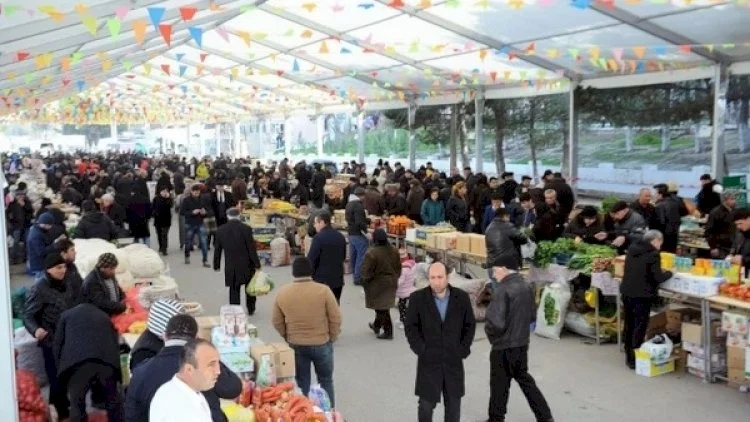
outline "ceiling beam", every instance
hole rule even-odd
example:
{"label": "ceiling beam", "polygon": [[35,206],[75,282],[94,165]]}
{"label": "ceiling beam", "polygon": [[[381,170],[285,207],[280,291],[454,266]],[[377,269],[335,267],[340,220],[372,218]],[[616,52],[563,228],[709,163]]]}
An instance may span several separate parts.
{"label": "ceiling beam", "polygon": [[[516,55],[517,59],[552,72],[563,70],[564,76],[571,80],[578,80],[581,76],[571,69],[538,56],[528,55],[523,51],[510,44],[507,44],[468,28],[463,27],[420,8],[407,5],[397,9],[406,15],[413,17],[470,40],[487,46],[492,49],[506,51]],[[383,5],[390,7],[388,0],[374,0]]]}
{"label": "ceiling beam", "polygon": [[632,13],[614,6],[600,2],[592,2],[589,8],[601,14],[633,28],[677,46],[684,45],[689,45],[691,52],[705,59],[715,62],[730,64],[732,61],[730,56],[715,50],[709,50],[708,48],[698,45],[699,43],[694,40],[663,27],[646,19],[640,17]]}

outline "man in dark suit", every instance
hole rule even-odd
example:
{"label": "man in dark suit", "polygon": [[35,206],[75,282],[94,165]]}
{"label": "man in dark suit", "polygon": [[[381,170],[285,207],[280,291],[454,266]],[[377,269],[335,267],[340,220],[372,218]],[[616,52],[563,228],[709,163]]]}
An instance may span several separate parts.
{"label": "man in dark suit", "polygon": [[221,227],[228,222],[227,211],[237,205],[231,192],[226,191],[226,178],[217,178],[215,190],[212,192],[211,197],[212,206],[216,220],[217,227]]}
{"label": "man in dark suit", "polygon": [[443,263],[435,262],[428,268],[429,286],[416,291],[410,296],[405,325],[405,333],[411,349],[418,357],[415,393],[419,398],[418,422],[431,422],[434,409],[442,395],[445,401],[445,422],[460,422],[461,399],[465,393],[463,360],[468,357],[475,333],[475,320],[469,297],[463,290],[448,285],[447,269]]}
{"label": "man in dark suit", "polygon": [[346,240],[342,234],[331,227],[331,214],[326,211],[322,211],[315,215],[313,223],[316,233],[313,237],[311,246],[308,254],[308,258],[311,262],[313,267],[313,281],[325,284],[331,289],[339,304],[343,286],[344,269],[343,267],[346,256]]}
{"label": "man in dark suit", "polygon": [[[239,210],[232,208],[227,211],[228,222],[217,229],[213,267],[215,271],[219,271],[220,267],[222,252],[226,252],[225,265],[225,284],[229,289],[229,304],[241,305],[240,291],[252,278],[256,270],[261,268],[251,227],[241,222]],[[253,315],[255,311],[256,297],[246,294],[246,304],[249,315]]]}
{"label": "man in dark suit", "polygon": [[86,396],[95,384],[103,388],[109,421],[116,422],[122,421],[122,402],[117,385],[121,377],[119,346],[119,336],[106,313],[90,303],[84,303],[66,311],[61,315],[55,335],[54,352],[58,365],[59,383],[69,392],[71,405],[70,421],[86,420]]}

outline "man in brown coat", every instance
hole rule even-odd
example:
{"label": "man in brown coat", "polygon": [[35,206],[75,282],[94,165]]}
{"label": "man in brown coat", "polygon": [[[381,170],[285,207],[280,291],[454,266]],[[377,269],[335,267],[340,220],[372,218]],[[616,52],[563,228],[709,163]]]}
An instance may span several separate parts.
{"label": "man in brown coat", "polygon": [[341,317],[339,306],[331,290],[326,285],[312,281],[313,267],[307,257],[297,257],[293,263],[292,274],[295,279],[293,283],[283,286],[279,291],[274,304],[272,320],[274,327],[295,352],[296,382],[306,397],[309,392],[311,382],[310,365],[314,365],[318,382],[329,395],[332,407],[334,407],[333,363],[333,343],[340,333]]}

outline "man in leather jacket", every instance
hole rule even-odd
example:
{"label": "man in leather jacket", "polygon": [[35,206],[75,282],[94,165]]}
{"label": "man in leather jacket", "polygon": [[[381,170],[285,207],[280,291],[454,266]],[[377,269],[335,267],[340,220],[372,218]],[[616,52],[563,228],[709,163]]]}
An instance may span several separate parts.
{"label": "man in leather jacket", "polygon": [[489,422],[505,422],[511,380],[516,380],[528,401],[537,421],[552,422],[553,418],[547,402],[528,371],[528,352],[530,332],[530,326],[534,319],[535,300],[533,288],[518,271],[517,259],[497,259],[493,264],[494,293],[486,314],[485,332],[492,347],[490,358],[490,383]]}

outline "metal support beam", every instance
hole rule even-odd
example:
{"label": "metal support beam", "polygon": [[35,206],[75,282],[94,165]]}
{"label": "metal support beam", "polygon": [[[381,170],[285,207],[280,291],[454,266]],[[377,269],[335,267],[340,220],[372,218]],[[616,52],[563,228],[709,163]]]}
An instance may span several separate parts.
{"label": "metal support beam", "polygon": [[717,180],[721,181],[723,177],[728,174],[728,170],[726,166],[725,141],[726,98],[729,80],[729,76],[726,64],[718,64],[714,66],[715,72],[713,80],[714,101],[713,110],[713,125],[711,159],[711,165],[713,177]]}
{"label": "metal support beam", "polygon": [[292,139],[292,131],[289,127],[288,117],[290,116],[285,115],[283,119],[283,128],[282,137],[284,144],[284,152],[286,159],[291,155]]}
{"label": "metal support beam", "polygon": [[232,158],[237,158],[243,156],[241,149],[241,126],[239,122],[234,122],[233,127],[233,139]]}
{"label": "metal support beam", "polygon": [[579,126],[578,111],[575,106],[575,95],[577,84],[575,83],[571,83],[568,98],[569,115],[568,130],[568,151],[565,152],[568,154],[568,163],[569,167],[568,182],[573,189],[576,188],[578,175],[578,148]]}
{"label": "metal support beam", "polygon": [[[0,364],[4,367],[0,370],[5,375],[0,378],[0,408],[3,408],[4,420],[13,421],[18,421],[18,398],[16,394],[16,384],[15,375],[14,332],[12,321],[10,279],[10,265],[7,246],[0,249],[0,273],[4,281],[0,287],[0,306],[3,318],[0,318],[0,346],[0,360]],[[5,218],[0,220],[0,231],[7,234]],[[4,216],[6,209],[5,201],[0,201],[0,210]],[[5,177],[0,173],[0,185],[4,185]],[[4,163],[0,162],[0,168],[4,168]]]}
{"label": "metal support beam", "polygon": [[112,141],[116,143],[117,141],[118,143],[119,136],[117,128],[117,121],[115,117],[112,117],[110,125],[111,137]]}
{"label": "metal support beam", "polygon": [[221,154],[222,150],[221,145],[222,141],[221,130],[221,123],[216,123],[215,126],[215,153],[218,158]]}
{"label": "metal support beam", "polygon": [[364,163],[365,149],[365,125],[366,113],[360,110],[357,116],[358,134],[357,142],[358,156],[358,163]]}
{"label": "metal support beam", "polygon": [[323,145],[326,132],[325,127],[326,116],[322,114],[316,115],[316,124],[317,146],[316,151],[318,156],[322,157],[323,153]]}
{"label": "metal support beam", "polygon": [[704,47],[694,40],[679,34],[632,13],[614,6],[610,3],[598,2],[591,2],[589,8],[599,13],[617,21],[674,45],[687,45],[691,46],[691,52],[706,59],[716,62],[730,63],[732,58],[716,50]]}
{"label": "metal support beam", "polygon": [[[506,51],[510,54],[515,54],[518,60],[529,63],[552,72],[555,72],[561,69],[564,71],[564,76],[572,80],[577,80],[579,75],[572,70],[538,56],[530,55],[523,51],[509,44],[504,43],[473,30],[461,26],[433,14],[419,7],[407,5],[398,9],[405,14],[429,23],[438,27],[475,42],[483,44],[493,49]],[[388,6],[390,2],[389,0],[375,0],[380,4]]]}
{"label": "metal support beam", "polygon": [[484,145],[484,134],[483,121],[485,101],[484,94],[482,90],[476,92],[475,101],[475,172],[479,173],[483,171],[483,163],[484,159],[483,155]]}
{"label": "metal support beam", "polygon": [[412,171],[416,171],[416,137],[413,126],[414,125],[416,113],[418,108],[418,104],[413,100],[408,103],[408,147],[409,163],[409,167]]}

